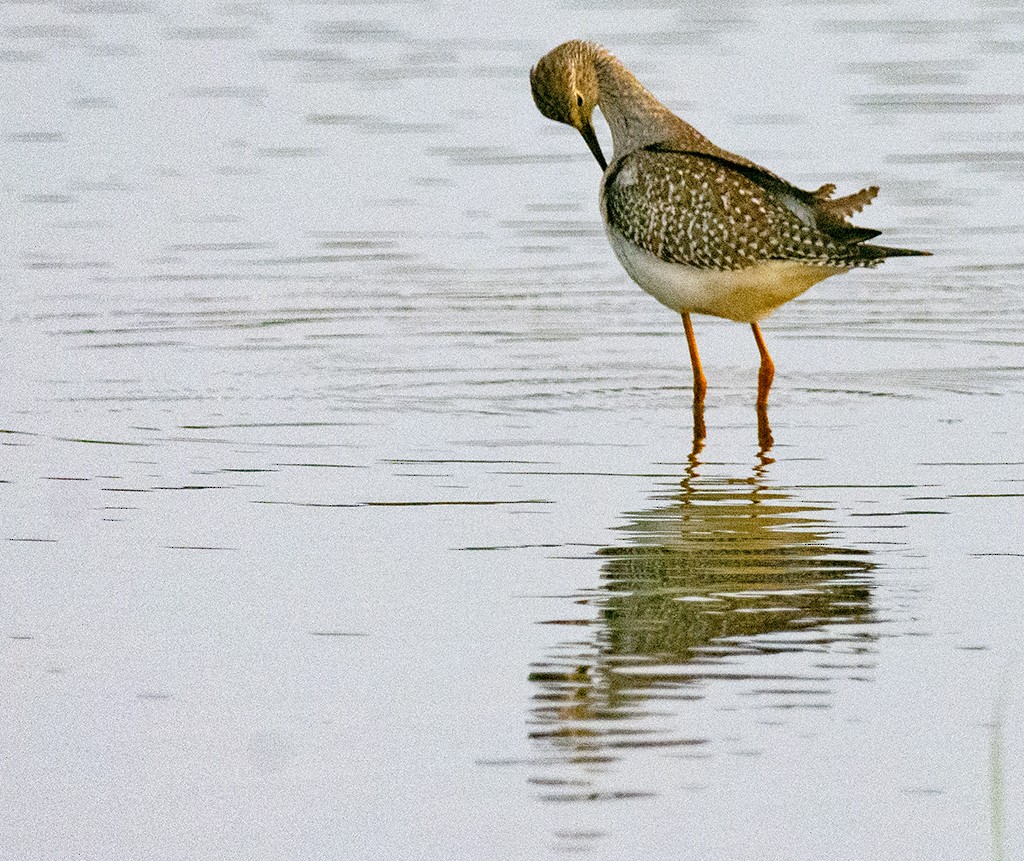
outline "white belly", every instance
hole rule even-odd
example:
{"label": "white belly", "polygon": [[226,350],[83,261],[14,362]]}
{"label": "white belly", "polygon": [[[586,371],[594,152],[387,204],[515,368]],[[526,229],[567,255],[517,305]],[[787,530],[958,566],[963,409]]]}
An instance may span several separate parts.
{"label": "white belly", "polygon": [[845,268],[811,265],[782,260],[767,260],[745,269],[725,271],[707,270],[664,261],[635,245],[613,230],[607,229],[608,237],[615,255],[627,272],[640,287],[666,306],[680,313],[698,313],[725,318],[740,322],[756,322],[825,278],[849,270]]}

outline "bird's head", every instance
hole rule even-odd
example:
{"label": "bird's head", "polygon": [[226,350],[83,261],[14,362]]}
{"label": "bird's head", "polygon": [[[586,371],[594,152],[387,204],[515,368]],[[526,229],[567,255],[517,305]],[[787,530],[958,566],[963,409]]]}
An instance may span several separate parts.
{"label": "bird's head", "polygon": [[543,57],[530,71],[533,98],[540,112],[550,119],[570,125],[579,131],[602,169],[608,167],[592,123],[593,110],[598,105],[600,93],[594,58],[600,49],[591,43],[574,40],[558,46]]}

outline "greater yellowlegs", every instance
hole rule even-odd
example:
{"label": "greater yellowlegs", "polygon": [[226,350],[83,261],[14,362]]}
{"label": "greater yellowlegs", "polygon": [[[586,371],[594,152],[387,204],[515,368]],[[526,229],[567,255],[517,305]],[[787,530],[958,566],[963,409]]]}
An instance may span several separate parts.
{"label": "greater yellowlegs", "polygon": [[[577,128],[604,172],[600,189],[601,212],[614,254],[635,282],[663,304],[682,315],[693,370],[694,414],[703,435],[702,408],[706,386],[690,318],[694,312],[750,323],[761,358],[757,402],[763,432],[767,434],[766,404],[775,369],[757,322],[822,279],[858,267],[872,267],[888,257],[928,255],[920,251],[865,244],[880,231],[853,226],[846,220],[873,200],[878,191],[877,185],[834,199],[835,186],[829,183],[812,192],[801,190],[754,162],[718,147],[660,103],[615,57],[596,43],[574,40],[554,48],[530,71],[534,103],[546,117]],[[599,107],[611,130],[613,150],[611,163],[606,161],[592,123],[594,107]]]}

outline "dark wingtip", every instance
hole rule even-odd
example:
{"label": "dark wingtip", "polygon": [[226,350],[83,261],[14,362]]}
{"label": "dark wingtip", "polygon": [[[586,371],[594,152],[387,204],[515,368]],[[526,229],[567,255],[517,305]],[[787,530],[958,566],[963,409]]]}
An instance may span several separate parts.
{"label": "dark wingtip", "polygon": [[874,238],[880,235],[882,231],[875,229],[858,227],[832,218],[822,218],[819,222],[819,228],[834,239],[845,244],[858,244]]}
{"label": "dark wingtip", "polygon": [[858,251],[865,252],[864,257],[870,259],[884,259],[890,257],[932,256],[932,252],[926,251],[885,246],[865,244],[858,246]]}

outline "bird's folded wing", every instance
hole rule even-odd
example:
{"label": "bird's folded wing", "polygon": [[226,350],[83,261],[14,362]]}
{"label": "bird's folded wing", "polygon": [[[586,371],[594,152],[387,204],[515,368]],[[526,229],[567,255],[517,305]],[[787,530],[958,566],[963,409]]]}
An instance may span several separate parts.
{"label": "bird's folded wing", "polygon": [[875,235],[878,231],[854,227],[821,210],[815,197],[754,166],[735,165],[722,158],[654,146],[631,153],[614,164],[604,180],[602,200],[609,227],[660,259],[701,268],[723,270],[746,268],[764,260],[779,259],[834,266],[856,265],[862,255],[858,244]]}

